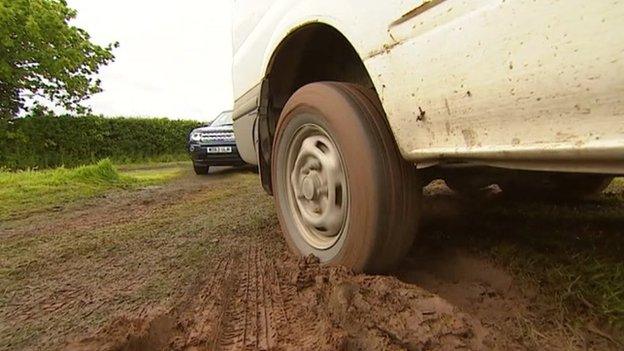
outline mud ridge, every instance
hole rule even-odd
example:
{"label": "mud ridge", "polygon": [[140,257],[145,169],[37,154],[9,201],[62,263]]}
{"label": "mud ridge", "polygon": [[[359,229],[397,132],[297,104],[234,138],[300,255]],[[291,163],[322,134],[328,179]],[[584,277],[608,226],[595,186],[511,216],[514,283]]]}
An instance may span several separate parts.
{"label": "mud ridge", "polygon": [[271,257],[258,245],[250,245],[243,253],[219,261],[202,287],[182,305],[168,312],[139,319],[122,318],[88,338],[67,345],[66,350],[232,350],[431,350],[448,349],[483,350],[483,339],[487,332],[477,321],[460,311],[440,297],[391,277],[357,275],[341,267],[321,267],[313,256],[297,259],[284,254],[280,257]]}

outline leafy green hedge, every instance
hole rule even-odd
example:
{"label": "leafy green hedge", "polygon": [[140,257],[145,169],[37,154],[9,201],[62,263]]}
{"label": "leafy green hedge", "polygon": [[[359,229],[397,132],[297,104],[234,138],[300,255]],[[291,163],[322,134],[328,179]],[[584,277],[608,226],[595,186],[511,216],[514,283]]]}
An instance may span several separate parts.
{"label": "leafy green hedge", "polygon": [[50,117],[33,116],[9,121],[0,121],[0,168],[17,169],[57,167],[63,165],[69,167],[93,163],[108,157],[115,162],[138,162],[163,159],[181,159],[186,153],[186,139],[189,131],[198,126],[199,122],[186,120],[178,121],[161,118],[157,119],[127,118],[107,118],[95,116],[74,117],[68,116]]}

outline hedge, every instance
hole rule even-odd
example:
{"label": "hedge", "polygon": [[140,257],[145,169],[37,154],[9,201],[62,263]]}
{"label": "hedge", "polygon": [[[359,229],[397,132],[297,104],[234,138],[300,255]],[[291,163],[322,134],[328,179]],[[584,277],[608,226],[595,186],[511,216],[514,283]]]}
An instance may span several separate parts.
{"label": "hedge", "polygon": [[162,118],[149,119],[139,118],[107,118],[96,116],[75,117],[71,116],[32,116],[8,121],[0,121],[0,168],[17,169],[50,168],[63,165],[69,167],[94,163],[107,157],[116,162],[139,162],[157,159],[180,159],[186,154],[186,140],[189,132],[200,124],[199,122],[186,120],[170,120]]}

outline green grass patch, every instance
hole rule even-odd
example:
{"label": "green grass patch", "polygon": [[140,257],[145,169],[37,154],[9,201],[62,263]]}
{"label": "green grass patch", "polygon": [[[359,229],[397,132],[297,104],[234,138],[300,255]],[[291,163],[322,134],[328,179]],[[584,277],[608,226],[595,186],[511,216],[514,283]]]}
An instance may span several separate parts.
{"label": "green grass patch", "polygon": [[136,165],[140,165],[152,167],[159,167],[162,165],[168,165],[176,163],[189,163],[189,156],[188,151],[184,150],[178,153],[172,154],[165,154],[142,158],[137,160],[137,159],[122,157],[114,157],[110,158],[113,162],[120,170],[127,166],[128,167],[135,167]]}
{"label": "green grass patch", "polygon": [[[123,176],[130,179],[136,183],[137,182],[143,184],[153,184],[162,182],[170,180],[180,176],[181,172],[181,167],[162,167],[164,168],[144,169],[130,170],[122,172]],[[184,168],[191,169],[190,165]]]}
{"label": "green grass patch", "polygon": [[187,155],[184,159],[178,160],[167,161],[159,162],[152,162],[130,163],[115,163],[116,169],[122,173],[126,173],[131,171],[142,170],[146,170],[150,171],[159,169],[172,168],[181,168],[192,169],[192,162]]}
{"label": "green grass patch", "polygon": [[167,168],[120,173],[109,160],[102,160],[96,164],[69,169],[65,168],[58,168],[53,170],[8,172],[0,172],[0,221],[5,220],[26,217],[31,214],[53,209],[66,203],[99,195],[113,189],[122,189],[159,183],[174,178],[180,174],[180,168]]}

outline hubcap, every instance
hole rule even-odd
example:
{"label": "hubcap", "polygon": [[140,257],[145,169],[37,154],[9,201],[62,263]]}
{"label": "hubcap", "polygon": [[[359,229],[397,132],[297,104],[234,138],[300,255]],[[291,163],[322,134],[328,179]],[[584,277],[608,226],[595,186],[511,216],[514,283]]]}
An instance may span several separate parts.
{"label": "hubcap", "polygon": [[346,223],[348,202],[348,189],[343,168],[343,163],[339,151],[327,133],[317,126],[309,124],[303,126],[296,132],[288,151],[288,173],[290,177],[289,196],[300,232],[307,243],[317,249],[326,249],[331,247],[339,238]]}
{"label": "hubcap", "polygon": [[320,178],[316,175],[306,175],[303,180],[302,187],[302,192],[306,200],[315,200],[318,196],[320,186]]}

